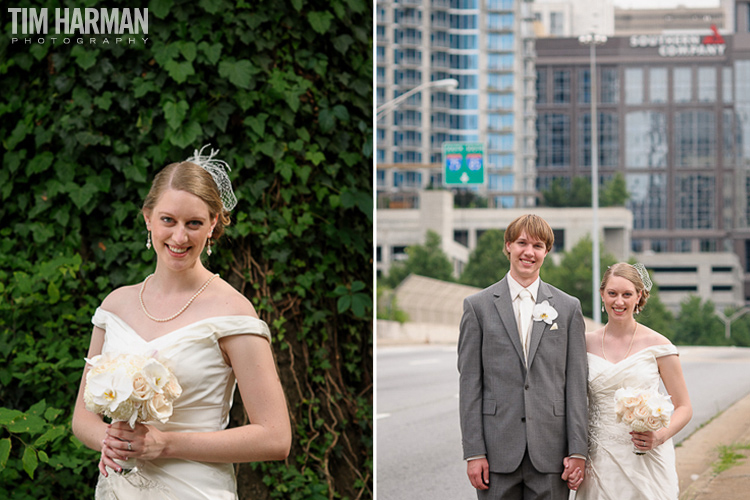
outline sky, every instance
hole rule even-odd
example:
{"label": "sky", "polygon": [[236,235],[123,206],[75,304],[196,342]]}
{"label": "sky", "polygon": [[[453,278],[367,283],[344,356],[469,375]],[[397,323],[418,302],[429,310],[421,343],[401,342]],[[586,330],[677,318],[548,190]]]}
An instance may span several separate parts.
{"label": "sky", "polygon": [[720,3],[720,0],[661,0],[657,1],[651,0],[614,0],[614,6],[621,8],[669,8],[676,7],[680,5],[693,8],[702,7],[718,7]]}

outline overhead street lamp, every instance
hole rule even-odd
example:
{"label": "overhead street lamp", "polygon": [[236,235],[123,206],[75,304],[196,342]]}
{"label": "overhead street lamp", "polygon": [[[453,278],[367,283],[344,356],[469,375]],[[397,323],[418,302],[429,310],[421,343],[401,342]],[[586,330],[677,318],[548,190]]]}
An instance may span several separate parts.
{"label": "overhead street lamp", "polygon": [[598,217],[599,195],[599,184],[598,163],[599,159],[598,144],[597,86],[596,63],[596,46],[607,42],[607,36],[591,33],[579,37],[579,43],[590,46],[590,93],[591,115],[590,124],[591,128],[592,206],[592,227],[593,267],[592,271],[593,279],[593,318],[595,322],[601,323],[600,297],[599,292],[600,270],[599,226]]}
{"label": "overhead street lamp", "polygon": [[452,90],[458,87],[459,82],[455,79],[443,79],[439,80],[426,82],[408,91],[396,98],[378,107],[376,111],[376,118],[379,120],[387,115],[407,99],[413,95],[422,91],[428,88],[443,88],[448,90]]}

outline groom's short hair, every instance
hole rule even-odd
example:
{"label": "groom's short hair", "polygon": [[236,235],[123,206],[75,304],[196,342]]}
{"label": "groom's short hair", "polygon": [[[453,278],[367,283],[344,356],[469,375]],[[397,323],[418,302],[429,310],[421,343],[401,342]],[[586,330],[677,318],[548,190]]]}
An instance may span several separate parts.
{"label": "groom's short hair", "polygon": [[519,217],[512,221],[507,227],[504,234],[504,240],[503,253],[510,258],[506,245],[517,240],[524,231],[528,236],[544,242],[548,253],[552,248],[554,243],[554,234],[552,229],[548,223],[542,218],[533,214],[527,214]]}

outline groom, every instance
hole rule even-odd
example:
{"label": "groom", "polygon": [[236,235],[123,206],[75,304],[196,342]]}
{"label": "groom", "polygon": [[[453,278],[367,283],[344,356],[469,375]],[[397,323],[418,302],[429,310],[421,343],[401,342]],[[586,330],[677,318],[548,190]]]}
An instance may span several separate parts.
{"label": "groom", "polygon": [[460,374],[460,415],[464,458],[467,462],[467,474],[480,499],[538,499],[563,500],[568,499],[567,478],[577,468],[584,472],[587,449],[587,368],[584,322],[579,301],[539,279],[540,268],[554,241],[554,235],[548,223],[536,215],[524,215],[513,221],[505,231],[504,253],[510,259],[510,271],[501,281],[465,299],[458,346],[458,367]]}

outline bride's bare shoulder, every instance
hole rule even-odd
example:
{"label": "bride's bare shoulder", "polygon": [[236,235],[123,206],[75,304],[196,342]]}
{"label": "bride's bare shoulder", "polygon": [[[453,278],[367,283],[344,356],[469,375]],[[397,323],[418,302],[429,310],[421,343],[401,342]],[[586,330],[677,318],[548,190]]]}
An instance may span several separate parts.
{"label": "bride's bare shoulder", "polygon": [[214,290],[211,297],[211,301],[216,308],[214,312],[218,315],[236,315],[251,316],[257,318],[258,316],[256,311],[250,300],[241,293],[230,284],[222,279],[218,279]]}
{"label": "bride's bare shoulder", "polygon": [[644,336],[645,343],[650,346],[653,345],[667,345],[672,343],[668,338],[652,329],[644,325],[641,325],[645,335]]}
{"label": "bride's bare shoulder", "polygon": [[137,303],[140,284],[119,287],[118,288],[109,293],[102,302],[100,307],[105,310],[120,315],[125,311],[132,309],[133,304]]}

